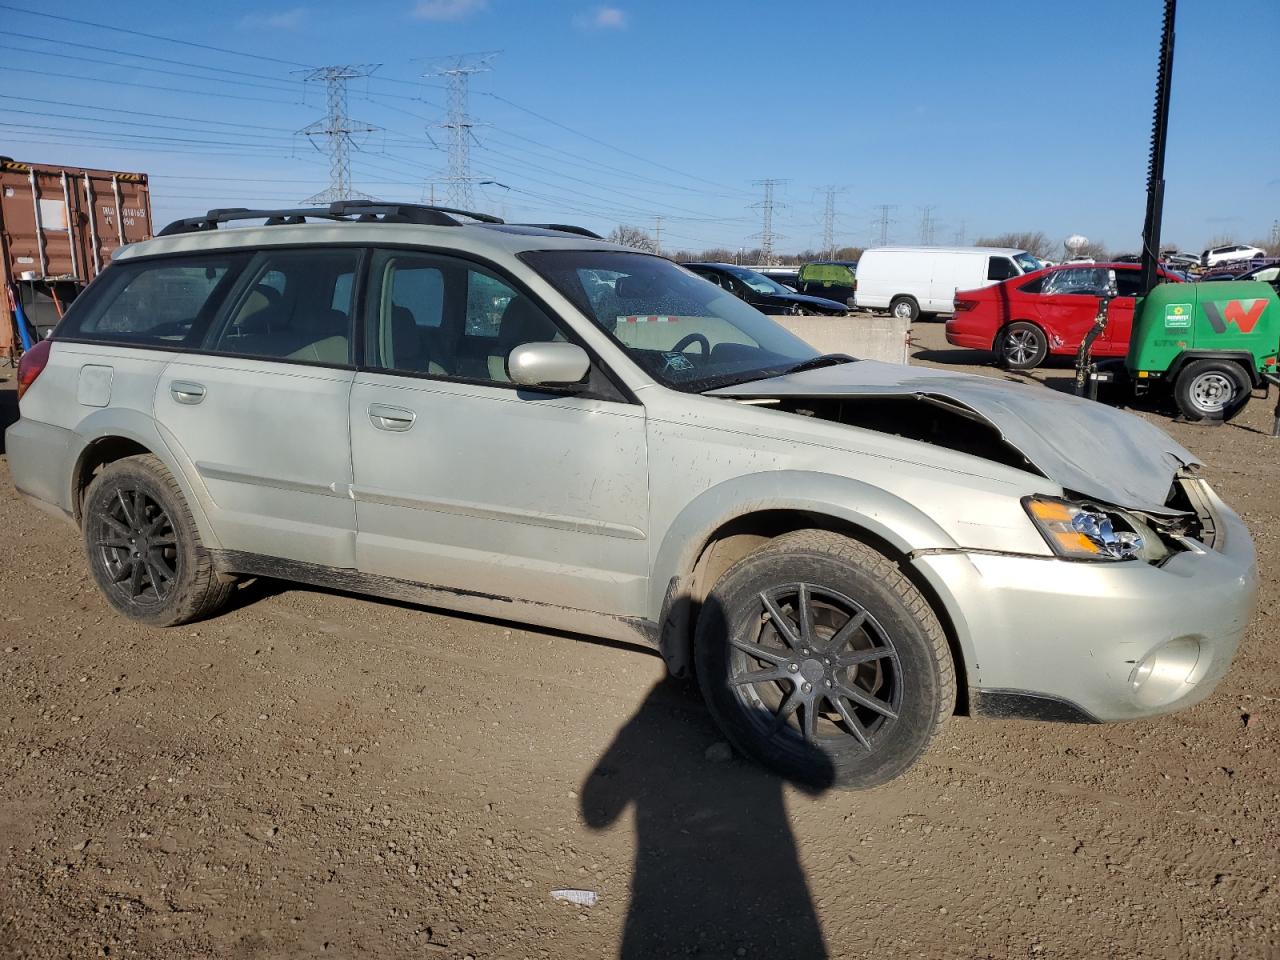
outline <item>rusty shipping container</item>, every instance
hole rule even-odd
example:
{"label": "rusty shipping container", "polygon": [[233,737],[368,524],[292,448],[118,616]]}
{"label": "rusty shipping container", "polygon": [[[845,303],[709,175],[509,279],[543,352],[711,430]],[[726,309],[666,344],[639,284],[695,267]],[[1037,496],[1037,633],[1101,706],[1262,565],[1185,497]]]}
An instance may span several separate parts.
{"label": "rusty shipping container", "polygon": [[13,356],[20,342],[13,314],[13,297],[18,298],[30,322],[41,334],[54,324],[66,305],[109,263],[116,248],[152,237],[151,205],[147,174],[19,162],[0,157],[0,280],[6,289],[0,293],[0,357]]}

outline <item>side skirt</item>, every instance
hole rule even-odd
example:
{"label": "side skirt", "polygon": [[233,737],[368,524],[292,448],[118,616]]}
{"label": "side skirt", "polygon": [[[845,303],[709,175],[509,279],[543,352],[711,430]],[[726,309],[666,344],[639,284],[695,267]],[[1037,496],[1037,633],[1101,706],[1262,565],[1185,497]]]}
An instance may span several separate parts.
{"label": "side skirt", "polygon": [[446,588],[362,572],[349,568],[338,568],[238,551],[210,550],[217,570],[221,573],[264,577],[302,583],[352,594],[373,596],[588,636],[597,637],[654,648],[658,647],[658,626],[652,622],[636,618],[615,617],[595,612],[467,590]]}

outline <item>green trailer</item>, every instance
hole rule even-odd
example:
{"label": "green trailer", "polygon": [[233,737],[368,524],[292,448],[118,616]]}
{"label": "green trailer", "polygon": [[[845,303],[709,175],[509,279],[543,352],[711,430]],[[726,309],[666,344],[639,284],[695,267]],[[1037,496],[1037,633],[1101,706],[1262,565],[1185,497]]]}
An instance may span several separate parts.
{"label": "green trailer", "polygon": [[1198,283],[1165,283],[1157,285],[1137,304],[1125,367],[1137,396],[1162,390],[1170,392],[1181,414],[1189,420],[1228,420],[1246,405],[1254,389],[1266,385],[1277,373],[1277,356],[1280,351],[1280,295],[1273,283],[1249,281],[1221,281]]}

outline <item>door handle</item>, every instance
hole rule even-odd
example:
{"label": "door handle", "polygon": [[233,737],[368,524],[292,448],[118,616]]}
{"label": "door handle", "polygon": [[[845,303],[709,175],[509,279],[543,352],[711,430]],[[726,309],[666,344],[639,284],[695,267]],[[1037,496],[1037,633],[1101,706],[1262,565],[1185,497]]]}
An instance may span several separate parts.
{"label": "door handle", "polygon": [[379,429],[396,432],[405,432],[411,428],[416,419],[416,413],[406,408],[380,404],[371,404],[368,409],[368,414],[374,426]]}
{"label": "door handle", "polygon": [[170,393],[176,402],[190,405],[199,403],[204,399],[206,392],[205,387],[198,383],[183,381],[173,381],[170,385]]}

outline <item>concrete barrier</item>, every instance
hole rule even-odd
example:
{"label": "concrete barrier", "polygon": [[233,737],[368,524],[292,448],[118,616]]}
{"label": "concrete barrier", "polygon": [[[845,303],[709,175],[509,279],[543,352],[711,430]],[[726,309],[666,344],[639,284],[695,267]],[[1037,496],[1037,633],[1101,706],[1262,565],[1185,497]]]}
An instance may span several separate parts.
{"label": "concrete barrier", "polygon": [[834,317],[779,315],[771,316],[773,320],[823,353],[844,353],[858,358],[903,364],[908,362],[909,321],[884,314],[861,314],[848,317]]}

